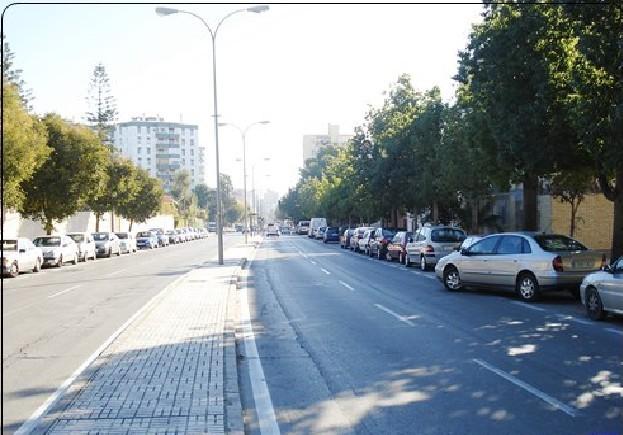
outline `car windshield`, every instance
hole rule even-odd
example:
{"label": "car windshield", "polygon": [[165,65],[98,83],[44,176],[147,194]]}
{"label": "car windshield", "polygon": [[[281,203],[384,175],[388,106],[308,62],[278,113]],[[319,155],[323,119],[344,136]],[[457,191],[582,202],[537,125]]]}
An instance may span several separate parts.
{"label": "car windshield", "polygon": [[127,233],[115,233],[118,237],[120,239],[127,239],[128,237]]}
{"label": "car windshield", "polygon": [[436,229],[432,230],[431,235],[431,242],[446,242],[450,243],[463,241],[465,237],[465,233],[461,230],[450,228],[444,228],[440,229]]}
{"label": "car windshield", "polygon": [[326,232],[331,233],[336,233],[338,232],[338,228],[336,227],[327,227]]}
{"label": "car windshield", "polygon": [[59,237],[38,237],[40,238],[36,238],[33,242],[34,245],[40,247],[57,247],[61,246],[61,238]]}
{"label": "car windshield", "polygon": [[151,237],[151,233],[149,232],[140,232],[136,235],[139,237]]}
{"label": "car windshield", "polygon": [[2,249],[5,251],[16,251],[17,249],[17,240],[4,240],[2,244]]}
{"label": "car windshield", "polygon": [[562,235],[537,235],[533,237],[533,238],[542,249],[549,252],[558,251],[570,251],[587,250],[587,248],[579,242],[566,236]]}
{"label": "car windshield", "polygon": [[84,235],[80,234],[69,234],[68,236],[72,239],[77,243],[80,243],[84,241]]}
{"label": "car windshield", "polygon": [[109,236],[108,233],[93,233],[93,236],[94,240],[98,241],[109,240]]}

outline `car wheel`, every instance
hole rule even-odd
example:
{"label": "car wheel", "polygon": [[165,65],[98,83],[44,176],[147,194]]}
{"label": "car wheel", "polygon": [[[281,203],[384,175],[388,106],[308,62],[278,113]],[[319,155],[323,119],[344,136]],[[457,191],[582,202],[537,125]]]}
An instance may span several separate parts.
{"label": "car wheel", "polygon": [[40,258],[37,258],[34,268],[33,267],[33,272],[39,272],[41,269],[42,263]]}
{"label": "car wheel", "polygon": [[391,256],[389,250],[385,253],[385,257],[386,261],[393,262],[394,260],[393,256]]}
{"label": "car wheel", "polygon": [[459,273],[455,266],[448,266],[444,271],[444,285],[448,291],[456,291],[461,290],[462,286]]}
{"label": "car wheel", "polygon": [[420,268],[422,271],[426,271],[428,267],[427,264],[425,256],[421,256],[420,264]]}
{"label": "car wheel", "polygon": [[405,263],[404,263],[406,267],[410,267],[412,264],[408,253],[406,253],[405,256]]}
{"label": "car wheel", "polygon": [[576,287],[569,290],[569,291],[571,295],[575,300],[580,301],[581,299],[580,288],[578,287]]}
{"label": "car wheel", "polygon": [[604,310],[602,302],[599,294],[597,290],[593,287],[589,287],[586,292],[586,305],[587,315],[593,320],[603,320],[606,316],[607,312]]}
{"label": "car wheel", "polygon": [[13,278],[17,277],[19,274],[19,268],[17,262],[15,262],[11,264],[11,267],[9,271],[9,276]]}
{"label": "car wheel", "polygon": [[519,297],[523,300],[527,302],[532,302],[538,299],[539,293],[539,286],[537,281],[535,277],[530,273],[522,273],[517,280],[516,287],[516,291]]}

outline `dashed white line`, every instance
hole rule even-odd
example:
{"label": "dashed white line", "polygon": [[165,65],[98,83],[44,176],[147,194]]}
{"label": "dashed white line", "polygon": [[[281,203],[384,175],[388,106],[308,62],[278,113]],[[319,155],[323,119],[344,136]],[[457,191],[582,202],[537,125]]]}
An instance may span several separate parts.
{"label": "dashed white line", "polygon": [[407,324],[411,326],[415,326],[415,324],[403,316],[402,316],[388,308],[382,305],[378,304],[374,304],[374,306],[383,311],[391,315],[400,321]]}
{"label": "dashed white line", "polygon": [[606,331],[612,332],[623,336],[623,330],[621,330],[613,328],[605,328]]}
{"label": "dashed white line", "polygon": [[321,272],[322,270],[325,274],[329,275],[332,273],[327,270],[323,268],[321,268]]}
{"label": "dashed white line", "polygon": [[517,301],[511,301],[511,303],[530,309],[543,312],[546,312],[547,310],[534,305],[530,305],[523,302]]}
{"label": "dashed white line", "polygon": [[317,264],[315,261],[311,260],[310,261],[311,263],[315,265]]}
{"label": "dashed white line", "polygon": [[562,411],[572,417],[576,417],[576,410],[543,392],[508,373],[502,370],[497,368],[482,360],[475,358],[471,360],[484,368],[492,372],[514,384],[525,390],[549,404]]}
{"label": "dashed white line", "polygon": [[348,284],[340,280],[339,283],[343,286],[352,291],[354,291],[354,288]]}
{"label": "dashed white line", "polygon": [[48,298],[53,298],[59,296],[75,289],[81,287],[81,285],[76,285],[69,288],[58,292],[48,296]]}

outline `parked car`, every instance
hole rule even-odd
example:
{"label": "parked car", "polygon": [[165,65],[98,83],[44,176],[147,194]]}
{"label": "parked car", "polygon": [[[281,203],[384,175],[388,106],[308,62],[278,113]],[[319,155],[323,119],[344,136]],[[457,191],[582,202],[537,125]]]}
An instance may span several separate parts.
{"label": "parked car", "polygon": [[316,228],[314,235],[314,239],[317,240],[322,240],[327,227],[325,226],[320,227]]}
{"label": "parked car", "polygon": [[355,252],[359,252],[359,242],[363,237],[366,231],[367,230],[374,229],[371,227],[356,227],[352,235],[349,242],[349,249]]}
{"label": "parked car", "polygon": [[297,225],[297,230],[296,230],[298,235],[308,235],[309,229],[310,221],[299,221]]}
{"label": "parked car", "polygon": [[120,257],[121,251],[119,239],[114,233],[110,232],[94,232],[93,237],[95,241],[96,251],[96,255],[101,256],[112,257],[113,253]]}
{"label": "parked car", "polygon": [[208,232],[217,232],[217,223],[215,222],[208,222]]}
{"label": "parked car", "polygon": [[266,231],[266,237],[277,236],[278,238],[279,234],[279,228],[276,224],[272,223],[268,223]]}
{"label": "parked car", "polygon": [[153,249],[158,247],[158,241],[156,233],[150,230],[148,231],[141,231],[137,233],[136,239],[137,249]]}
{"label": "parked car", "polygon": [[7,239],[2,241],[2,276],[17,277],[20,272],[29,270],[35,272],[40,272],[43,262],[43,253],[41,248],[37,247],[27,238],[20,237],[16,239]]}
{"label": "parked car", "polygon": [[398,260],[401,264],[405,263],[406,259],[406,244],[412,242],[413,240],[411,231],[398,231],[394,236],[387,246],[387,259],[390,261]]}
{"label": "parked car", "polygon": [[326,243],[334,241],[339,243],[340,240],[339,229],[338,227],[327,227],[323,234],[323,243],[327,244]]}
{"label": "parked car", "polygon": [[387,259],[387,247],[395,235],[397,231],[391,229],[379,227],[375,231],[370,237],[368,255],[372,257],[372,256],[376,256],[380,260]]}
{"label": "parked car", "polygon": [[407,243],[406,248],[407,253],[406,260],[407,267],[416,261],[420,266],[421,270],[426,270],[434,266],[439,260],[457,249],[466,237],[465,232],[459,228],[447,226],[431,226],[425,225],[418,230],[414,235],[412,243]]}
{"label": "parked car", "polygon": [[317,235],[317,230],[321,227],[325,227],[325,229],[327,225],[326,218],[313,218],[310,220],[309,227],[308,238],[318,238]]}
{"label": "parked car", "polygon": [[168,230],[164,232],[169,238],[169,243],[172,244],[176,244],[180,243],[180,237],[178,233],[174,230]]}
{"label": "parked car", "polygon": [[474,235],[470,235],[465,238],[458,249],[459,250],[467,248],[483,238],[483,236]]}
{"label": "parked car", "polygon": [[115,232],[115,234],[119,240],[120,249],[122,253],[130,253],[137,252],[136,237],[130,232]]}
{"label": "parked car", "polygon": [[605,261],[600,253],[588,249],[579,242],[564,235],[524,233],[502,233],[487,236],[460,252],[454,252],[440,259],[435,269],[436,275],[444,284],[448,290],[459,290],[465,286],[491,287],[505,289],[514,289],[519,297],[525,301],[535,301],[542,291],[550,290],[567,289],[576,295],[585,276],[600,269]]}
{"label": "parked car", "polygon": [[78,249],[74,241],[69,237],[65,235],[47,236],[39,236],[33,240],[33,244],[38,247],[41,248],[43,257],[43,266],[52,266],[61,267],[64,263],[69,262],[75,265],[78,261]]}
{"label": "parked car", "polygon": [[340,238],[340,247],[344,249],[349,248],[350,246],[350,240],[354,233],[355,229],[353,228],[347,228],[341,233]]}
{"label": "parked car", "polygon": [[365,230],[362,237],[358,240],[358,252],[364,253],[365,255],[369,255],[369,244],[370,240],[373,236],[376,229],[377,228],[370,227],[369,229]]}
{"label": "parked car", "polygon": [[91,233],[89,232],[73,232],[67,234],[76,244],[78,249],[79,255],[79,259],[86,262],[89,259],[96,260],[96,251],[95,242]]}
{"label": "parked car", "polygon": [[602,320],[610,313],[623,315],[623,257],[620,257],[604,270],[588,274],[583,280],[580,289],[582,303],[586,308],[588,316],[594,320]]}
{"label": "parked car", "polygon": [[282,235],[291,235],[292,232],[291,227],[287,226],[283,226],[279,228]]}
{"label": "parked car", "polygon": [[178,236],[179,239],[179,243],[184,243],[187,241],[186,236],[182,229],[178,229],[180,228],[174,230]]}
{"label": "parked car", "polygon": [[169,246],[169,239],[168,235],[165,234],[164,229],[160,228],[151,228],[150,230],[156,233],[157,238],[158,242],[158,247],[164,247]]}

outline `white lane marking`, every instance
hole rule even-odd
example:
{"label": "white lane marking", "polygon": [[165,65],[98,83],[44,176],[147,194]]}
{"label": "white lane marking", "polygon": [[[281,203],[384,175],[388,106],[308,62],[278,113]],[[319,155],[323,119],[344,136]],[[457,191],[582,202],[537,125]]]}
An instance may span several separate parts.
{"label": "white lane marking", "polygon": [[383,305],[378,304],[374,304],[377,308],[391,315],[400,321],[407,324],[411,326],[415,326],[415,324],[403,316],[402,316],[388,308],[383,306]]}
{"label": "white lane marking", "polygon": [[75,289],[81,287],[81,285],[76,285],[69,288],[58,292],[48,296],[48,298],[53,298],[59,296]]}
{"label": "white lane marking", "polygon": [[113,276],[118,274],[127,270],[129,268],[123,268],[125,269],[121,269],[116,271],[109,274],[107,275],[109,276]]}
{"label": "white lane marking", "polygon": [[[248,298],[248,287],[245,273],[245,284],[240,290],[240,319],[244,336],[244,343],[247,360],[249,364],[249,374],[254,402],[259,424],[260,433],[263,435],[271,434],[280,434],[280,430],[276,420],[274,409],[260,358],[257,350],[250,313]],[[255,258],[256,251],[253,251],[246,270],[250,270],[252,264]]]}
{"label": "white lane marking", "polygon": [[583,319],[579,319],[574,317],[575,316],[560,314],[556,314],[556,317],[560,320],[569,320],[578,323],[591,326],[593,325],[593,323]]}
{"label": "white lane marking", "polygon": [[339,283],[343,286],[352,291],[354,291],[354,288],[348,284],[340,280]]}
{"label": "white lane marking", "polygon": [[329,275],[332,273],[327,270],[323,268],[321,268],[321,272],[322,270],[325,274]]}
{"label": "white lane marking", "polygon": [[75,372],[60,385],[57,389],[20,427],[14,434],[19,435],[28,434],[36,428],[39,424],[41,419],[66,391],[73,382],[122,332],[138,317],[152,305],[156,302],[157,298],[164,294],[166,290],[178,284],[184,278],[186,273],[172,282],[157,294],[153,296],[150,300],[133,315],[118,329],[99,347],[91,354]]}
{"label": "white lane marking", "polygon": [[606,331],[612,332],[623,336],[623,330],[615,329],[617,328],[605,328]]}
{"label": "white lane marking", "polygon": [[503,378],[525,390],[549,404],[562,411],[572,417],[576,417],[576,410],[543,392],[508,373],[491,365],[484,361],[473,357],[472,361]]}
{"label": "white lane marking", "polygon": [[317,264],[315,261],[311,260],[310,261],[311,263],[315,265]]}
{"label": "white lane marking", "polygon": [[511,301],[511,303],[530,309],[543,312],[546,312],[547,310],[534,305],[531,305],[523,302],[517,301]]}

